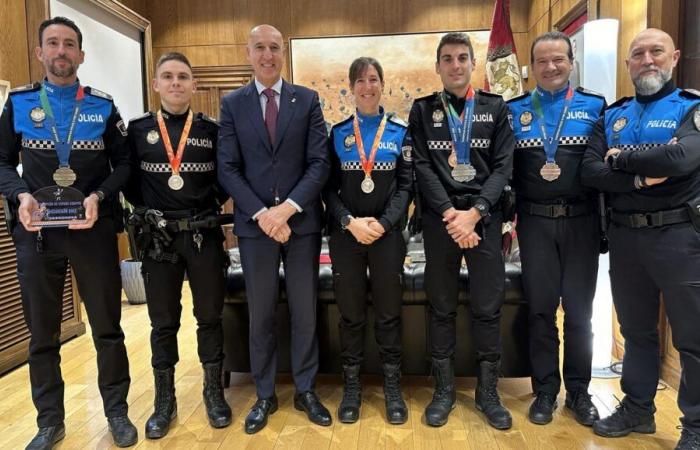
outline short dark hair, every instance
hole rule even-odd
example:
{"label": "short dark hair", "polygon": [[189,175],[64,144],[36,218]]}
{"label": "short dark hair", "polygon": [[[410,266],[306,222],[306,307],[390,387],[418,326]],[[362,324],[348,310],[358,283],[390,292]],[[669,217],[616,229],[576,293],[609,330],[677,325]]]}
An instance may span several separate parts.
{"label": "short dark hair", "polygon": [[68,27],[75,31],[77,35],[78,39],[79,49],[82,50],[82,46],[83,38],[82,33],[77,25],[71,20],[65,17],[57,16],[52,18],[44,20],[40,25],[38,33],[39,35],[39,46],[41,47],[43,44],[43,34],[46,28],[53,25],[60,25]]}
{"label": "short dark hair", "polygon": [[184,54],[177,52],[169,52],[160,56],[156,64],[155,71],[157,72],[161,65],[168,61],[175,60],[173,61],[178,61],[188,66],[189,69],[192,70],[192,67],[188,59]]}
{"label": "short dark hair", "polygon": [[381,65],[375,58],[369,57],[358,57],[351,63],[348,76],[349,76],[350,86],[354,86],[355,83],[370,66],[373,66],[376,70],[378,74],[379,78],[382,83],[384,82],[383,69]]}
{"label": "short dark hair", "polygon": [[439,62],[441,54],[441,50],[443,46],[450,44],[464,45],[468,47],[470,58],[472,61],[475,57],[472,44],[470,38],[466,33],[456,32],[451,32],[444,35],[441,39],[438,45],[436,55],[436,61]]}
{"label": "short dark hair", "polygon": [[574,58],[572,46],[569,36],[562,32],[558,31],[551,31],[536,37],[531,46],[530,52],[531,58],[531,64],[535,63],[534,62],[534,49],[537,43],[544,41],[555,41],[560,40],[565,41],[568,47],[568,51],[567,54],[570,61],[573,61]]}

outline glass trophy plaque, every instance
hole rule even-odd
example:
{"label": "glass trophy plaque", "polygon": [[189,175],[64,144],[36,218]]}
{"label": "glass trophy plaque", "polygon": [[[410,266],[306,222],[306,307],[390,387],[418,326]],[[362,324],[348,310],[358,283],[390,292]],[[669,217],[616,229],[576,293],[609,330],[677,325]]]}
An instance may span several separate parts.
{"label": "glass trophy plaque", "polygon": [[48,227],[64,227],[73,224],[86,223],[85,210],[83,203],[85,196],[77,189],[72,187],[54,186],[49,186],[40,189],[33,193],[33,196],[39,204],[39,209],[33,212],[31,222],[31,226]]}

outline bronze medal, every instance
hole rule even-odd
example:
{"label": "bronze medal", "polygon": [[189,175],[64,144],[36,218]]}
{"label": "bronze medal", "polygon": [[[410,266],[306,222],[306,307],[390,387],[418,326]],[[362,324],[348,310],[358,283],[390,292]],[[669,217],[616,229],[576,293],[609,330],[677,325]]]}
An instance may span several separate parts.
{"label": "bronze medal", "polygon": [[448,158],[448,162],[449,166],[453,168],[457,166],[457,157],[456,153],[453,149],[449,155]]}
{"label": "bronze medal", "polygon": [[561,174],[561,169],[556,162],[547,162],[541,167],[540,174],[544,180],[549,181],[553,181],[559,178]]}
{"label": "bronze medal", "polygon": [[70,186],[76,181],[77,177],[75,173],[70,167],[66,166],[62,166],[55,171],[53,175],[53,179],[57,185],[64,187]]}

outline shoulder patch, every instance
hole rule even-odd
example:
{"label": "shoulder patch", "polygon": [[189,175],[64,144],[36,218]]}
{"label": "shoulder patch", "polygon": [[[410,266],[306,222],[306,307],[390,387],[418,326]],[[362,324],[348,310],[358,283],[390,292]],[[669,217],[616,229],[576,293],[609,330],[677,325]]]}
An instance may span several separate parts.
{"label": "shoulder patch", "polygon": [[391,113],[388,118],[388,122],[389,121],[398,125],[405,128],[408,127],[408,123],[403,120],[396,115],[397,114]]}
{"label": "shoulder patch", "polygon": [[214,124],[214,125],[219,126],[219,124],[217,120],[200,112],[196,114],[197,119],[201,120]]}
{"label": "shoulder patch", "polygon": [[14,94],[18,93],[27,92],[38,90],[41,88],[41,84],[37,82],[38,83],[34,83],[16,87],[10,90],[10,94]]}
{"label": "shoulder patch", "polygon": [[622,97],[610,105],[609,105],[607,109],[609,109],[622,106],[623,105],[629,101],[633,99],[633,97]]}
{"label": "shoulder patch", "polygon": [[104,92],[94,88],[87,86],[84,88],[84,92],[91,95],[105,99],[111,101],[113,101],[113,97],[110,95]]}
{"label": "shoulder patch", "polygon": [[589,95],[602,98],[603,99],[605,98],[604,95],[595,91],[589,90],[579,86],[575,90],[585,95]]}
{"label": "shoulder patch", "polygon": [[685,89],[680,92],[681,97],[682,96],[688,98],[696,99],[700,99],[700,91],[693,89]]}
{"label": "shoulder patch", "polygon": [[140,121],[144,119],[153,117],[154,115],[154,113],[150,111],[147,111],[147,112],[140,116],[138,116],[129,120],[130,125],[131,124]]}
{"label": "shoulder patch", "polygon": [[523,93],[510,99],[506,101],[506,103],[510,103],[522,100],[523,99],[527,98],[530,96],[530,92],[526,90]]}

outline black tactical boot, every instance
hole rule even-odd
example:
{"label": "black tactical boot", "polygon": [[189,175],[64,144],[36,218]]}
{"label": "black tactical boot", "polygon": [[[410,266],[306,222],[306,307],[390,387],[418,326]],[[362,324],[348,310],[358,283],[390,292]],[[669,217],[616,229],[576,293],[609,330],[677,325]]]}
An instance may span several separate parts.
{"label": "black tactical boot", "polygon": [[683,428],[680,439],[675,448],[675,450],[700,450],[700,434],[692,431],[686,428]]}
{"label": "black tactical boot", "polygon": [[554,394],[544,391],[537,392],[537,394],[528,411],[528,417],[531,422],[540,425],[544,425],[550,423],[553,418],[553,413],[557,406],[556,396]]}
{"label": "black tactical boot", "polygon": [[43,427],[39,428],[37,433],[24,450],[51,450],[55,444],[65,437],[65,429],[64,422],[53,426]]}
{"label": "black tactical boot", "polygon": [[512,424],[512,418],[510,413],[501,403],[497,389],[497,385],[500,368],[500,361],[481,361],[479,364],[477,383],[475,395],[476,408],[485,414],[489,424],[496,429],[503,430],[511,428]]}
{"label": "black tactical boot", "polygon": [[359,418],[360,412],[362,388],[360,381],[360,364],[356,365],[343,365],[343,378],[344,382],[343,397],[338,408],[338,419],[343,423],[355,423]]}
{"label": "black tactical boot", "polygon": [[406,422],[408,417],[408,410],[401,393],[400,380],[401,375],[400,364],[395,364],[383,363],[384,383],[384,390],[386,414],[388,422],[392,424],[402,424]]}
{"label": "black tactical boot", "polygon": [[163,437],[168,433],[171,422],[177,415],[177,408],[175,395],[174,378],[174,369],[173,367],[162,370],[154,369],[155,388],[154,412],[149,418],[146,424],[146,437],[150,439],[158,439]]}
{"label": "black tactical boot", "polygon": [[425,411],[426,423],[431,426],[443,426],[447,421],[451,410],[454,409],[456,401],[456,391],[454,383],[454,366],[451,358],[439,359],[433,358],[432,362],[436,375],[436,384],[435,389],[431,403],[427,406]]}
{"label": "black tactical boot", "polygon": [[138,437],[137,430],[126,414],[122,416],[112,417],[108,418],[108,427],[112,435],[113,439],[115,445],[120,448],[133,446],[137,443]]}
{"label": "black tactical boot", "polygon": [[231,424],[232,418],[232,412],[230,407],[225,400],[222,383],[222,362],[208,363],[203,364],[204,374],[204,382],[203,397],[209,423],[213,428],[222,428]]}
{"label": "black tactical boot", "polygon": [[624,398],[610,416],[596,421],[593,425],[593,429],[596,434],[606,437],[621,437],[626,436],[632,432],[647,434],[655,433],[656,430],[653,412],[645,411],[632,405]]}
{"label": "black tactical boot", "polygon": [[598,411],[596,407],[591,400],[591,395],[585,390],[578,390],[580,391],[567,392],[565,404],[567,408],[573,411],[576,421],[580,424],[586,426],[592,426],[596,421],[600,419]]}

